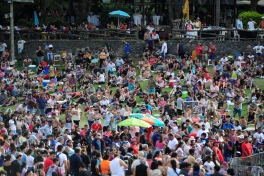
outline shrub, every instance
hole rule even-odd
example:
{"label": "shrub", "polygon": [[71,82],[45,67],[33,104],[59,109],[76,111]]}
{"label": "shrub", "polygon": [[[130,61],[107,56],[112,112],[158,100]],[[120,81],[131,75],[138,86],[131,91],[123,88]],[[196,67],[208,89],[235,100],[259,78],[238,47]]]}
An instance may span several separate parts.
{"label": "shrub", "polygon": [[17,25],[20,26],[32,27],[33,23],[34,25],[33,21],[28,20],[24,19],[20,19],[17,21]]}
{"label": "shrub", "polygon": [[61,26],[67,25],[67,23],[65,23],[63,18],[59,17],[55,17],[54,16],[50,17],[47,17],[47,22],[48,22],[52,25],[54,25],[58,28]]}
{"label": "shrub", "polygon": [[243,17],[242,18],[244,29],[247,29],[248,28],[247,24],[251,17],[257,24],[254,26],[256,27],[258,26],[261,20],[262,16],[264,16],[264,14],[259,14],[258,12],[254,11],[246,11],[241,13],[240,12],[239,17]]}

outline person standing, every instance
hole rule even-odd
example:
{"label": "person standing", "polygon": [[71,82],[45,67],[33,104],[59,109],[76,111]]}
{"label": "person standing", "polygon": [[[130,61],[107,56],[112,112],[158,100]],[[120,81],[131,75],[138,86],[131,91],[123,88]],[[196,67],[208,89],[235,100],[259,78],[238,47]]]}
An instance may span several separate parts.
{"label": "person standing", "polygon": [[122,160],[121,161],[120,156],[119,154],[115,154],[114,156],[115,158],[110,162],[110,166],[111,176],[125,176],[125,170],[123,170],[128,168],[128,167],[126,163]]}
{"label": "person standing", "polygon": [[79,167],[82,162],[82,160],[80,156],[81,154],[81,148],[77,147],[75,148],[75,152],[74,154],[70,156],[69,160],[70,166],[70,175],[73,176],[78,176],[79,174]]}
{"label": "person standing", "polygon": [[22,160],[22,153],[18,152],[16,154],[16,160],[12,161],[11,164],[10,168],[11,172],[11,175],[9,176],[20,176],[21,170],[21,166],[19,162]]}
{"label": "person standing", "polygon": [[63,145],[58,145],[57,147],[57,151],[56,155],[58,159],[59,157],[59,163],[58,167],[62,170],[61,171],[62,176],[66,176],[67,174],[68,167],[67,163],[68,164],[67,160],[67,156],[63,153]]}
{"label": "person standing", "polygon": [[[263,31],[264,29],[264,17],[262,17],[262,19],[258,27],[262,29]],[[1,47],[1,43],[0,45]]]}
{"label": "person standing", "polygon": [[2,40],[1,39],[0,46],[0,57],[2,57],[2,54],[5,50],[7,48],[7,44]]}
{"label": "person standing", "polygon": [[243,30],[243,26],[242,17],[239,17],[236,21],[236,28],[239,30]]}
{"label": "person standing", "polygon": [[17,41],[18,53],[19,55],[22,54],[24,48],[24,44],[27,42],[24,40],[21,39],[23,38],[19,38],[18,43]]}
{"label": "person standing", "polygon": [[216,50],[217,50],[215,46],[215,44],[214,46],[212,42],[210,42],[209,49],[209,56],[213,64],[216,56]]}
{"label": "person standing", "polygon": [[43,61],[44,57],[44,49],[43,51],[40,45],[36,51],[36,55],[38,59],[39,63],[41,63]]}
{"label": "person standing", "polygon": [[259,62],[261,61],[262,57],[262,52],[264,49],[264,48],[260,43],[260,41],[257,46],[253,47],[253,50],[255,50],[256,56],[256,62],[260,63]]}
{"label": "person standing", "polygon": [[163,45],[162,43],[161,54],[161,55],[164,59],[165,58],[168,50],[166,41],[164,40],[162,41]]}
{"label": "person standing", "polygon": [[244,136],[244,142],[243,142],[241,147],[242,149],[242,157],[247,157],[252,155],[253,147],[252,149],[252,144],[250,143],[249,142],[248,136]]}
{"label": "person standing", "polygon": [[248,24],[248,30],[255,30],[255,26],[256,22],[251,19],[253,18],[250,18],[250,19],[247,24]]}
{"label": "person standing", "polygon": [[198,62],[201,62],[202,58],[203,51],[204,49],[201,43],[198,43],[198,44],[195,49],[196,53],[196,55]]}
{"label": "person standing", "polygon": [[42,94],[40,98],[37,99],[38,106],[40,113],[40,115],[45,115],[45,111],[47,103],[47,101],[45,97],[45,94]]}
{"label": "person standing", "polygon": [[176,50],[181,59],[185,57],[184,56],[185,53],[183,45],[179,39],[177,46],[176,45]]}

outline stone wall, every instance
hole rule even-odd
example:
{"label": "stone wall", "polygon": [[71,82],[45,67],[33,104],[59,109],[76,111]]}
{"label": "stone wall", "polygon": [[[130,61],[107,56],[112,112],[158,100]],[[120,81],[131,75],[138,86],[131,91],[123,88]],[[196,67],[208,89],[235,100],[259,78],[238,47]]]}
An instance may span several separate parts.
{"label": "stone wall", "polygon": [[[40,40],[38,41],[34,40],[32,41],[28,41],[24,48],[24,56],[28,55],[29,56],[34,58],[36,49],[40,46],[44,47],[45,45],[52,44],[54,47],[54,53],[60,53],[65,48],[70,52],[75,54],[77,50],[89,50],[94,53],[98,53],[98,50],[105,46],[105,43],[107,43],[114,49],[118,56],[122,55],[124,47],[124,43],[122,41],[116,40],[105,41],[101,40],[62,40]],[[217,49],[217,56],[221,56],[224,54],[234,54],[237,52],[247,52],[251,50],[257,43],[256,41],[215,41],[214,43]],[[137,56],[142,54],[143,48],[145,44],[144,41],[129,41],[132,50],[132,54]],[[170,54],[175,54],[176,50],[177,40],[172,40],[167,42],[168,44],[168,49]],[[191,42],[183,42],[185,50],[189,52],[195,48],[197,41]],[[208,45],[210,41],[199,41]],[[10,46],[8,41],[5,42]]]}

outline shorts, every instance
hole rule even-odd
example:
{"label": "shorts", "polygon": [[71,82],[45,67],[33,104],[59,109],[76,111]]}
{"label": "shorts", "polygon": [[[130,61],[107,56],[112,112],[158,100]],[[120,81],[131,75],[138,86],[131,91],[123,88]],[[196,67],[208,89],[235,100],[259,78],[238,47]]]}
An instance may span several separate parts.
{"label": "shorts", "polygon": [[22,48],[18,48],[18,54],[21,54],[23,50]]}
{"label": "shorts", "polygon": [[210,59],[214,60],[216,56],[214,53],[211,53],[210,55]]}
{"label": "shorts", "polygon": [[197,55],[197,58],[200,62],[202,59],[202,55]]}
{"label": "shorts", "polygon": [[177,114],[179,115],[183,115],[183,110],[177,109]]}
{"label": "shorts", "polygon": [[256,53],[256,56],[262,56],[262,54],[260,53]]}

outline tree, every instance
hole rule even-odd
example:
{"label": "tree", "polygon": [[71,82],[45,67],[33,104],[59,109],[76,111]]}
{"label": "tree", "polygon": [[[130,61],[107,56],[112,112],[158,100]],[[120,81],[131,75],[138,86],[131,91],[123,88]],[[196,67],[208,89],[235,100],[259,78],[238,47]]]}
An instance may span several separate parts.
{"label": "tree", "polygon": [[174,19],[173,8],[172,4],[172,0],[167,0],[168,9],[169,17],[169,23],[171,27],[173,27]]}
{"label": "tree", "polygon": [[220,10],[221,6],[221,2],[220,1],[222,0],[216,0],[216,13],[215,11],[216,19],[215,17],[216,21],[216,24],[214,25],[219,26],[220,18],[220,12],[221,8]]}
{"label": "tree", "polygon": [[252,11],[256,11],[257,9],[257,7],[259,0],[251,0],[251,6],[250,6]]}

